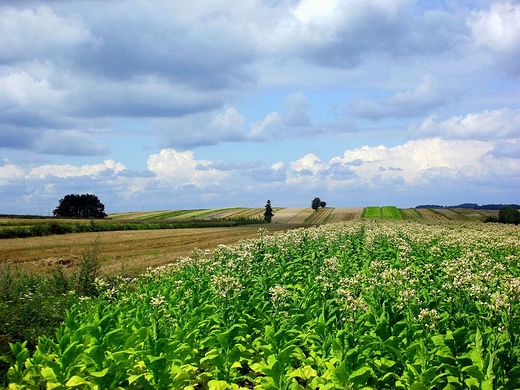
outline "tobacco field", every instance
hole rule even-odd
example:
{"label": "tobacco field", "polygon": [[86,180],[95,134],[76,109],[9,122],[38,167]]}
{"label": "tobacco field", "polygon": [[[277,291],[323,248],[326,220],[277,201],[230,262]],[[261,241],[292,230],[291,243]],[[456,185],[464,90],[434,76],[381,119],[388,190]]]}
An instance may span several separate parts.
{"label": "tobacco field", "polygon": [[220,246],[214,251],[197,251],[173,264],[150,270],[138,278],[98,281],[100,297],[82,299],[70,312],[54,338],[40,337],[35,353],[29,351],[24,342],[10,345],[14,354],[8,374],[10,389],[255,389],[520,389],[520,230],[519,226],[465,222],[361,220],[268,234],[261,228],[258,238],[245,240],[234,246]]}

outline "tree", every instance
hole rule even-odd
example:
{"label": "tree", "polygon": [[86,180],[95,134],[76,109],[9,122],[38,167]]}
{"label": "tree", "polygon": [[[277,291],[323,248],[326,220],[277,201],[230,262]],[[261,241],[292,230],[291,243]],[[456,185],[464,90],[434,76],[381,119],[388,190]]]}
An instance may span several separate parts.
{"label": "tree", "polygon": [[100,201],[98,197],[92,194],[69,194],[60,200],[58,206],[53,211],[53,215],[59,217],[89,218],[104,218],[108,215],[105,212],[105,206]]}
{"label": "tree", "polygon": [[265,208],[264,217],[264,221],[268,223],[271,223],[271,220],[274,215],[272,211],[271,202],[272,201],[268,200],[267,201]]}
{"label": "tree", "polygon": [[323,201],[318,197],[317,197],[312,200],[311,207],[314,211],[316,211],[321,207],[326,207],[326,205],[327,203]]}
{"label": "tree", "polygon": [[502,207],[499,211],[499,222],[503,223],[514,224],[518,225],[520,222],[520,214],[519,210],[514,208],[510,206]]}

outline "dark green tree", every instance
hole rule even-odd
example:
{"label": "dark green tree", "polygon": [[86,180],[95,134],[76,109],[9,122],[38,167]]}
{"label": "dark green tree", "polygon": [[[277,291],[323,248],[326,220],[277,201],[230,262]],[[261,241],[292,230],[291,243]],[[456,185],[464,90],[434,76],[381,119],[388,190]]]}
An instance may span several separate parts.
{"label": "dark green tree", "polygon": [[53,211],[53,215],[59,217],[86,218],[104,218],[108,215],[105,212],[105,206],[100,201],[98,197],[92,194],[69,194],[60,200],[58,206]]}
{"label": "dark green tree", "polygon": [[323,201],[320,202],[320,207],[322,207],[322,208],[326,207],[327,203]]}
{"label": "dark green tree", "polygon": [[314,211],[317,211],[319,208],[321,203],[321,199],[318,197],[317,197],[312,200],[311,206]]}
{"label": "dark green tree", "polygon": [[510,224],[514,224],[518,225],[520,222],[520,211],[510,206],[502,207],[499,211],[499,222],[504,223]]}
{"label": "dark green tree", "polygon": [[265,206],[264,219],[265,222],[270,223],[271,223],[272,217],[274,216],[271,205],[271,201],[269,200],[267,200],[267,202]]}

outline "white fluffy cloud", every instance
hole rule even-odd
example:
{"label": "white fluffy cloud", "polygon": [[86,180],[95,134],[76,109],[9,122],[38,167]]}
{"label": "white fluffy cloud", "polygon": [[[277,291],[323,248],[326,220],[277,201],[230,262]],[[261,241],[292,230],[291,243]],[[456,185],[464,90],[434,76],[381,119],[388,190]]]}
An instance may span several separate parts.
{"label": "white fluffy cloud", "polygon": [[182,152],[178,152],[172,149],[163,149],[160,153],[151,155],[147,162],[149,170],[154,173],[159,180],[170,179],[176,186],[193,185],[197,187],[203,187],[210,184],[215,184],[226,177],[226,174],[210,167],[211,161],[199,160],[195,159],[193,151],[189,150]]}
{"label": "white fluffy cloud", "polygon": [[520,4],[514,3],[510,1],[500,1],[491,4],[489,10],[484,10],[474,11],[469,18],[468,23],[472,30],[475,40],[478,45],[486,46],[496,51],[515,51],[520,49]]}
{"label": "white fluffy cloud", "polygon": [[516,137],[520,134],[520,109],[512,110],[507,108],[496,110],[487,110],[477,113],[470,113],[464,116],[457,116],[441,121],[436,120],[435,116],[431,116],[425,119],[418,125],[409,126],[411,130],[421,136],[436,135],[457,139],[468,139],[491,140],[504,139]]}
{"label": "white fluffy cloud", "polygon": [[116,162],[112,160],[106,160],[101,164],[76,166],[70,164],[58,165],[44,165],[33,168],[28,173],[27,178],[34,178],[43,179],[50,176],[53,176],[57,178],[71,178],[85,176],[94,177],[106,171],[111,171],[116,174],[123,171],[127,168],[121,163]]}

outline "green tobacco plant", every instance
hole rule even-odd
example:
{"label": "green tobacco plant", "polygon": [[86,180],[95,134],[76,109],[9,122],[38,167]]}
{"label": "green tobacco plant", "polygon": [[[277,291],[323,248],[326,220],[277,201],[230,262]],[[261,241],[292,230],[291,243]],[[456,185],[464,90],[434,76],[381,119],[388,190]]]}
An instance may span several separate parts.
{"label": "green tobacco plant", "polygon": [[12,388],[153,389],[389,389],[481,389],[518,388],[520,384],[520,227],[465,222],[445,223],[368,219],[359,221],[270,234],[261,229],[259,239],[245,240],[234,246],[219,246],[214,252],[198,251],[169,265],[153,269],[134,279],[117,278],[105,284],[98,280],[96,294],[78,301],[54,336],[40,337],[34,352],[22,343],[12,345],[9,357],[9,384]]}

